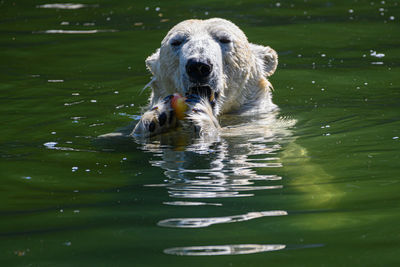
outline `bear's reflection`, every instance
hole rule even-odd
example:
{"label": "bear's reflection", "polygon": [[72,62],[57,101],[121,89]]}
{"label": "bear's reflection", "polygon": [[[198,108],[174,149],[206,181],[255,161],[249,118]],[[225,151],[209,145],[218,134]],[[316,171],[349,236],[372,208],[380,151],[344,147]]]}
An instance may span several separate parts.
{"label": "bear's reflection", "polygon": [[[225,116],[224,121],[234,126],[224,127],[222,133],[213,139],[206,140],[199,138],[194,138],[192,134],[184,131],[184,129],[155,137],[150,142],[137,140],[142,144],[142,149],[160,156],[160,160],[155,160],[149,163],[165,170],[165,174],[168,178],[167,183],[147,186],[165,186],[171,198],[196,199],[202,199],[234,197],[250,197],[258,190],[272,190],[283,187],[279,183],[271,181],[277,181],[282,178],[271,173],[269,168],[278,168],[282,166],[277,154],[282,144],[290,139],[290,128],[295,122],[277,117],[277,113],[268,113],[270,114]],[[200,205],[204,202],[183,201],[171,201],[164,203],[170,205]]]}

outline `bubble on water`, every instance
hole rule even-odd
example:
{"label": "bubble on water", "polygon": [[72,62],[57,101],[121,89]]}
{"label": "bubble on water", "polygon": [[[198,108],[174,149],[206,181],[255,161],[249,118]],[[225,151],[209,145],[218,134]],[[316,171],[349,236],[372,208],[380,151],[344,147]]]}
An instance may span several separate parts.
{"label": "bubble on water", "polygon": [[114,94],[119,94],[119,91],[114,91]]}
{"label": "bubble on water", "polygon": [[160,7],[156,7],[155,10],[155,11],[159,12],[157,11],[160,11]]}
{"label": "bubble on water", "polygon": [[321,54],[321,57],[326,57],[326,54]]}
{"label": "bubble on water", "polygon": [[280,7],[281,5],[282,4],[278,2],[274,5],[276,5],[276,7]]}
{"label": "bubble on water", "polygon": [[364,85],[367,86],[368,84],[368,82],[364,82]]}
{"label": "bubble on water", "polygon": [[72,172],[74,172],[78,170],[79,168],[77,166],[73,166],[72,168]]}
{"label": "bubble on water", "polygon": [[325,91],[325,89],[323,88],[321,88],[321,91]]}
{"label": "bubble on water", "polygon": [[349,13],[353,13],[355,11],[353,9],[349,9],[348,11]]}
{"label": "bubble on water", "polygon": [[72,212],[76,213],[80,213],[80,210],[75,210]]}
{"label": "bubble on water", "polygon": [[145,7],[145,10],[148,11],[149,9],[149,7]]}
{"label": "bubble on water", "polygon": [[92,171],[89,169],[84,170],[87,172],[88,172]]}
{"label": "bubble on water", "polygon": [[79,96],[81,94],[77,93],[72,93],[73,96]]}
{"label": "bubble on water", "polygon": [[69,25],[70,23],[66,21],[64,21],[59,24],[61,25]]}
{"label": "bubble on water", "polygon": [[207,11],[204,13],[207,17],[209,14],[209,12]]}
{"label": "bubble on water", "polygon": [[381,12],[384,12],[384,8],[379,8],[380,13]]}
{"label": "bubble on water", "polygon": [[394,16],[390,16],[389,18],[390,20],[394,20],[396,18]]}
{"label": "bubble on water", "polygon": [[50,133],[53,135],[55,135],[57,133],[54,131]]}
{"label": "bubble on water", "polygon": [[90,102],[95,103],[98,101],[96,100],[92,99],[94,100],[90,100]]}
{"label": "bubble on water", "polygon": [[315,81],[310,82],[313,84],[315,84]]}
{"label": "bubble on water", "polygon": [[395,140],[400,138],[397,136],[396,135],[395,137],[391,138]]}
{"label": "bubble on water", "polygon": [[25,177],[21,177],[26,180],[30,180],[33,178],[30,176],[23,176]]}
{"label": "bubble on water", "polygon": [[61,79],[60,79],[52,79],[47,81],[50,83],[61,83],[65,81]]}
{"label": "bubble on water", "polygon": [[65,244],[63,245],[67,246],[71,246],[72,243],[69,241],[67,241],[63,243]]}

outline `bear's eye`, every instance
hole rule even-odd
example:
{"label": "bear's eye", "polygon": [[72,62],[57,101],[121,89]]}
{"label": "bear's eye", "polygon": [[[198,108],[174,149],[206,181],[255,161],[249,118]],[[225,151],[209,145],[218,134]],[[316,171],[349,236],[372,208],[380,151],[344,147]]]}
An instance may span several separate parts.
{"label": "bear's eye", "polygon": [[231,43],[231,40],[227,37],[220,37],[219,40],[220,43],[225,44]]}
{"label": "bear's eye", "polygon": [[176,47],[180,46],[183,42],[183,40],[181,39],[175,39],[171,41],[171,45],[175,47]]}

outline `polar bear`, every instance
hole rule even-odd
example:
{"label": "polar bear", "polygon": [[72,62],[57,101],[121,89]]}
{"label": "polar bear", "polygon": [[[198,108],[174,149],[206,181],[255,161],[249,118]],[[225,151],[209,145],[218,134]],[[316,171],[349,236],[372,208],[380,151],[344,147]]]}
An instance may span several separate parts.
{"label": "polar bear", "polygon": [[[146,59],[146,66],[153,76],[148,86],[152,89],[148,111],[144,113],[131,134],[135,136],[149,137],[169,130],[178,126],[182,123],[193,126],[194,130],[201,135],[212,135],[220,130],[219,118],[220,114],[260,110],[267,112],[276,108],[272,101],[271,91],[272,87],[267,78],[275,72],[278,62],[277,52],[268,46],[263,46],[250,43],[244,33],[233,23],[227,20],[218,18],[203,20],[192,19],[183,21],[172,28],[161,43],[161,47]],[[183,122],[177,119],[171,106],[171,99],[174,92],[186,97],[186,103],[189,107],[186,113],[186,118]]]}

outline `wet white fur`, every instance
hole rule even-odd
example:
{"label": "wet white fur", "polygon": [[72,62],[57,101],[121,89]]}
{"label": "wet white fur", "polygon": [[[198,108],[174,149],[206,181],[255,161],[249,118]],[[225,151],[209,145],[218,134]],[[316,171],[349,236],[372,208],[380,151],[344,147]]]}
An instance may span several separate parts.
{"label": "wet white fur", "polygon": [[[150,100],[150,107],[160,105],[160,100],[166,96],[178,92],[184,96],[192,85],[189,79],[185,68],[187,61],[191,58],[210,62],[213,66],[210,81],[211,88],[220,95],[213,110],[204,102],[196,104],[196,108],[205,111],[198,113],[188,113],[190,118],[201,127],[203,133],[214,131],[218,128],[215,117],[224,113],[239,112],[251,109],[261,109],[264,113],[277,107],[272,103],[270,91],[272,87],[267,78],[275,72],[278,62],[277,53],[270,47],[249,43],[244,33],[230,21],[218,18],[205,20],[187,20],[178,24],[171,29],[161,43],[161,47],[156,52],[146,59],[146,66],[154,76],[148,86],[152,89]],[[145,135],[147,122],[142,120],[133,132]],[[178,46],[171,44],[178,40],[182,44]],[[151,115],[143,116],[147,121]],[[226,44],[226,40],[231,41]]]}

